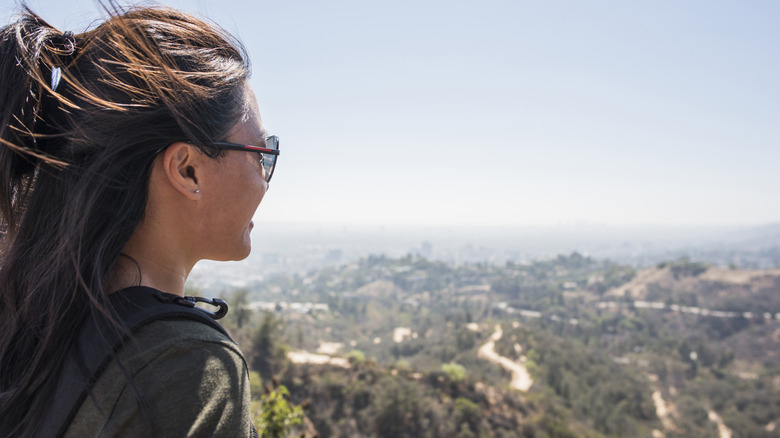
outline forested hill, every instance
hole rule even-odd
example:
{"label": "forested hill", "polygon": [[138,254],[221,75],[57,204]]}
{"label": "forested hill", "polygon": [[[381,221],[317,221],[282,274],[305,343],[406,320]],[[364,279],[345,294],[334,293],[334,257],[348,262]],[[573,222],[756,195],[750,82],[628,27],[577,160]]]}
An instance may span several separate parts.
{"label": "forested hill", "polygon": [[636,272],[630,267],[573,254],[549,260],[498,266],[483,264],[454,266],[411,256],[399,259],[370,257],[353,264],[299,275],[280,275],[231,294],[233,309],[227,322],[252,365],[267,380],[274,374],[289,388],[296,404],[307,400],[310,425],[320,436],[543,437],[588,436],[662,437],[780,437],[780,271],[747,271],[715,267],[681,258]]}

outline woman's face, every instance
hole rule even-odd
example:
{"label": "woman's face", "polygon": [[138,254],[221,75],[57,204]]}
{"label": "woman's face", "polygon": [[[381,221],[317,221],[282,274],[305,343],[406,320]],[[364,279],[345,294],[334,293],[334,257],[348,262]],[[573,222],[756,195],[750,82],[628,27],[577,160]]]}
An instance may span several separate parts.
{"label": "woman's face", "polygon": [[[268,187],[262,164],[262,158],[258,153],[229,150],[224,157],[214,160],[212,184],[202,190],[203,200],[207,202],[208,218],[204,232],[207,237],[204,248],[209,254],[207,258],[217,260],[241,260],[249,255],[251,248],[250,232],[253,227],[252,219]],[[248,117],[234,126],[226,141],[241,144],[264,146],[266,134],[257,107],[256,98],[247,85],[246,100],[250,109]]]}

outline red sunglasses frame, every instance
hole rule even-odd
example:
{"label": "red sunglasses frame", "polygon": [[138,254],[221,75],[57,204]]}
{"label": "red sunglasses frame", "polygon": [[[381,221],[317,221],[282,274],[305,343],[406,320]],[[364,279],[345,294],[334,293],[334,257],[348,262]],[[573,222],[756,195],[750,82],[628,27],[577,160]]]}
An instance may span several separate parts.
{"label": "red sunglasses frame", "polygon": [[[276,149],[252,145],[248,145],[228,142],[214,142],[213,145],[221,149],[236,150],[240,151],[253,152],[263,154],[267,154],[273,156],[273,160],[270,166],[270,170],[266,169],[267,176],[265,181],[269,183],[276,167],[277,158],[279,155],[279,144],[280,144],[278,136],[273,135],[266,137],[266,144],[272,143],[276,145]],[[263,155],[263,159],[265,163],[265,158]]]}

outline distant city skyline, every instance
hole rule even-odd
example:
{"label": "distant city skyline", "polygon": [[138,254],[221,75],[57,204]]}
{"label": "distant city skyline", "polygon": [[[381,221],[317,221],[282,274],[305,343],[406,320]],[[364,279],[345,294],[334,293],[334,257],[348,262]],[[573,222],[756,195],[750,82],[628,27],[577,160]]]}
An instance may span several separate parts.
{"label": "distant city skyline", "polygon": [[[281,138],[281,157],[272,185],[257,214],[255,234],[274,232],[262,224],[315,221],[335,225],[505,226],[591,223],[617,227],[635,224],[724,226],[780,223],[780,176],[780,124],[778,118],[780,55],[780,3],[765,1],[617,2],[399,1],[388,3],[349,1],[313,2],[172,0],[164,3],[210,18],[244,41],[253,63],[252,81],[267,129]],[[29,0],[26,4],[59,29],[80,32],[101,16],[94,0]],[[14,6],[0,6],[7,24]]]}
{"label": "distant city skyline", "polygon": [[411,255],[458,265],[466,263],[486,263],[502,265],[507,261],[522,263],[548,259],[577,252],[585,256],[643,267],[687,257],[693,260],[723,266],[734,266],[747,269],[780,269],[780,224],[755,227],[631,227],[586,225],[539,227],[466,227],[354,226],[315,224],[268,223],[268,230],[253,234],[253,252],[246,260],[231,263],[204,261],[197,264],[189,281],[195,285],[217,291],[224,287],[237,287],[260,281],[277,272],[307,272],[329,266],[338,266],[371,256],[398,258]]}

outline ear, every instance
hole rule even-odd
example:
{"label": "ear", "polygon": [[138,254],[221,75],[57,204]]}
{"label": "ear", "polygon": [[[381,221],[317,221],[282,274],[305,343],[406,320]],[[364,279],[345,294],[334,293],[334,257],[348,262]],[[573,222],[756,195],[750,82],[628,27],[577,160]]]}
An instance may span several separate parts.
{"label": "ear", "polygon": [[193,200],[200,199],[201,195],[199,188],[198,179],[205,156],[199,149],[187,143],[181,142],[176,142],[167,147],[161,156],[162,160],[163,174],[173,189],[179,192],[187,198]]}

